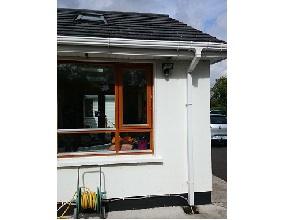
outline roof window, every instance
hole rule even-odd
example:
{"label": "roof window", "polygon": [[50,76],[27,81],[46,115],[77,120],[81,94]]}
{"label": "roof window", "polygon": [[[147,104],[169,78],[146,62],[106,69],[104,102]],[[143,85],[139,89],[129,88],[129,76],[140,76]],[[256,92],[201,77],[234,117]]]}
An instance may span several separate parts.
{"label": "roof window", "polygon": [[83,14],[79,14],[75,20],[79,22],[92,22],[100,24],[107,24],[107,22],[103,14],[95,14],[89,13],[85,13]]}

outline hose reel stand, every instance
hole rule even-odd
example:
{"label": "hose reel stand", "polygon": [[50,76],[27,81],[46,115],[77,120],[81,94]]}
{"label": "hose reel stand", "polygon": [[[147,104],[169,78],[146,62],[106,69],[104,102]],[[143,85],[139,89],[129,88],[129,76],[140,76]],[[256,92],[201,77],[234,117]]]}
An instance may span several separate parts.
{"label": "hose reel stand", "polygon": [[[105,191],[101,191],[101,166],[99,166],[100,170],[99,169],[100,177],[100,183],[99,187],[97,187],[95,196],[89,196],[93,199],[91,200],[93,201],[88,201],[88,205],[90,202],[93,203],[89,205],[93,208],[91,208],[91,212],[95,211],[95,213],[100,215],[101,218],[105,219],[106,216],[105,207],[103,204],[103,201],[106,197],[106,193]],[[81,187],[79,186],[79,182],[80,168],[82,167],[81,165],[78,169],[77,187],[76,202],[76,207],[74,210],[74,214],[73,218],[76,219],[78,219],[79,214],[83,213],[87,213],[85,211],[89,212],[89,208],[85,209],[84,210],[82,202],[83,196],[82,188],[87,188],[85,187]]]}

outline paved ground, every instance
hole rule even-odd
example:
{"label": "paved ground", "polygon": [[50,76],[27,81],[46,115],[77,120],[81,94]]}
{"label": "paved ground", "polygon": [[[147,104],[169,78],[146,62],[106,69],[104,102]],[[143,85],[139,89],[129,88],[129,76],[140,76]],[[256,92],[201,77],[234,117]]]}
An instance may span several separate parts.
{"label": "paved ground", "polygon": [[211,148],[212,166],[212,174],[220,178],[225,181],[227,181],[227,147],[223,146],[222,147],[212,146]]}
{"label": "paved ground", "polygon": [[[107,219],[227,219],[227,183],[223,180],[215,176],[213,176],[212,204],[208,205],[202,205],[196,206],[196,210],[200,213],[196,214],[186,214],[183,209],[183,207],[164,207],[148,209],[135,210],[117,211],[113,211],[107,214]],[[100,217],[96,215],[91,216],[85,216],[85,218],[93,219],[97,219]],[[83,215],[78,217],[83,218]]]}
{"label": "paved ground", "polygon": [[143,219],[141,218],[150,219],[227,219],[227,186],[226,182],[221,179],[217,177],[213,176],[213,181],[212,204],[208,205],[201,205],[197,206],[197,211],[198,209],[199,214],[186,214],[182,207],[163,207],[150,209],[122,211],[110,212],[107,217],[109,219]]}

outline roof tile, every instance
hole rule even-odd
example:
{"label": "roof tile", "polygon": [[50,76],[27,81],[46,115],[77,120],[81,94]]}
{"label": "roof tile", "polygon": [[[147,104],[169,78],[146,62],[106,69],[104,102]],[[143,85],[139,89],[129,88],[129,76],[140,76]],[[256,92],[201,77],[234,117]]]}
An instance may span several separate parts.
{"label": "roof tile", "polygon": [[[124,12],[108,11],[101,11],[81,9],[75,9],[57,8],[57,34],[60,36],[95,37],[127,38],[130,39],[155,40],[180,41],[207,42],[225,43],[225,42],[201,31],[193,28],[177,20],[171,18],[167,15],[147,13]],[[87,14],[88,12],[95,15],[103,14],[108,24],[101,24],[93,22],[78,22],[75,20],[79,14]]]}

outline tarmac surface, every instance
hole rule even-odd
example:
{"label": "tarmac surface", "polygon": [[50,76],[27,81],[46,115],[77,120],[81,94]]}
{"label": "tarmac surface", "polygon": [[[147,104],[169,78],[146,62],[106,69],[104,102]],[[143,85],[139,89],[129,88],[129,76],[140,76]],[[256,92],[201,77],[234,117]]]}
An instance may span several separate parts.
{"label": "tarmac surface", "polygon": [[[186,214],[183,208],[179,206],[173,207],[163,207],[147,209],[136,210],[114,211],[110,212],[106,214],[106,219],[227,219],[227,182],[213,175],[213,190],[211,194],[211,198],[212,204],[204,205],[198,205],[194,207],[197,212],[190,212],[193,213],[198,213],[196,214]],[[99,216],[79,216],[80,219],[99,219]],[[67,216],[66,218],[70,218],[73,216]]]}
{"label": "tarmac surface", "polygon": [[215,146],[212,146],[211,149],[212,167],[212,174],[217,177],[221,178],[222,180],[227,181],[227,147],[223,146],[219,147]]}

